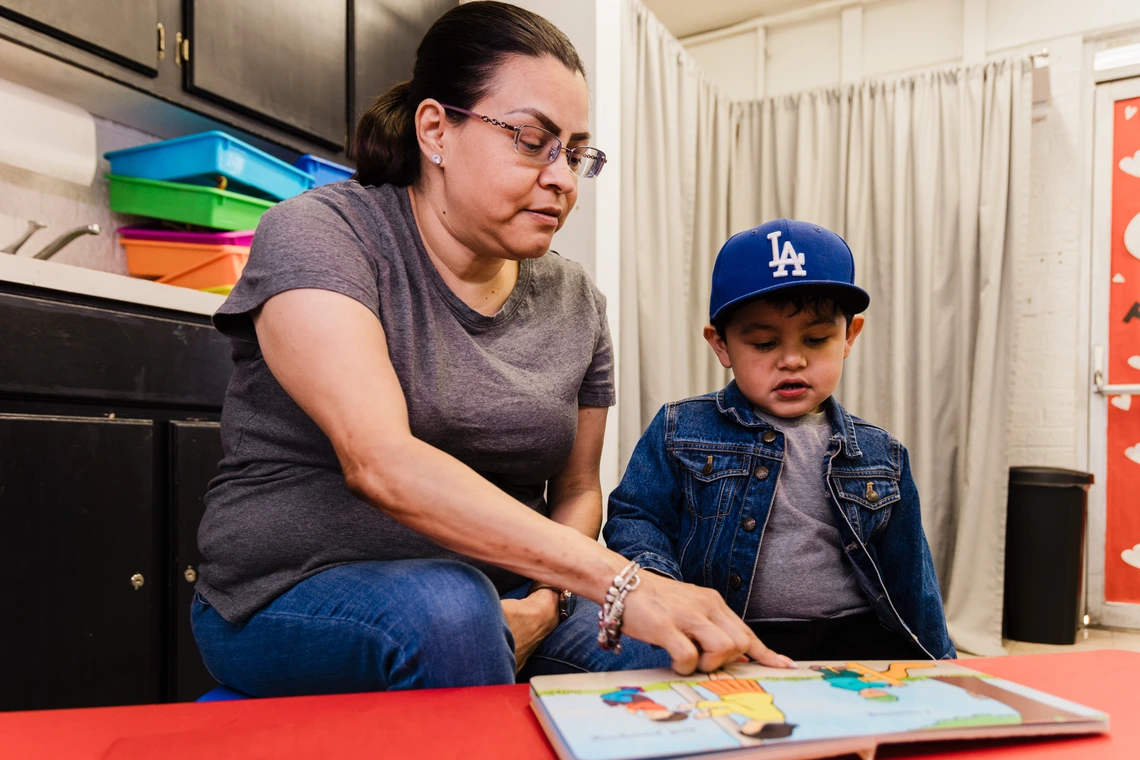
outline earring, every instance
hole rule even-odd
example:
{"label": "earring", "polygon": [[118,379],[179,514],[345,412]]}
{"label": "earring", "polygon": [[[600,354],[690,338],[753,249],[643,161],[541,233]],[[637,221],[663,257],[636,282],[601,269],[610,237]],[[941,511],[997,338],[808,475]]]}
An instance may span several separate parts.
{"label": "earring", "polygon": [[442,163],[442,157],[437,154],[433,154],[431,157],[432,162],[438,166]]}

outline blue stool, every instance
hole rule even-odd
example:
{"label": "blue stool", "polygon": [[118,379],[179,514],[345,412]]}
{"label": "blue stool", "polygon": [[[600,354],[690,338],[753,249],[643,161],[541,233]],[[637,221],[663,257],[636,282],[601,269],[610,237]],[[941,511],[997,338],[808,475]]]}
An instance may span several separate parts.
{"label": "blue stool", "polygon": [[223,685],[221,685],[195,700],[200,703],[209,702],[234,701],[239,700],[252,699],[252,696],[238,691]]}

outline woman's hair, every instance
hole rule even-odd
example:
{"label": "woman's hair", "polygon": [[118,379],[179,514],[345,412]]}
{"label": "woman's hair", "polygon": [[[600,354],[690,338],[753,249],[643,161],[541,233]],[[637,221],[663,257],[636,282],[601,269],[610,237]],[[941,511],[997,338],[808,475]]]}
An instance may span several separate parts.
{"label": "woman's hair", "polygon": [[[420,179],[421,167],[414,117],[417,107],[424,99],[433,98],[448,105],[470,109],[490,91],[497,69],[506,58],[513,55],[535,57],[552,56],[572,71],[585,74],[584,65],[568,38],[545,18],[510,4],[486,0],[457,6],[438,19],[428,31],[418,47],[412,79],[396,85],[379,97],[361,117],[353,141],[354,155],[357,165],[356,179],[363,185],[390,184],[404,186],[416,183]],[[448,111],[447,118],[459,123],[465,116]]]}

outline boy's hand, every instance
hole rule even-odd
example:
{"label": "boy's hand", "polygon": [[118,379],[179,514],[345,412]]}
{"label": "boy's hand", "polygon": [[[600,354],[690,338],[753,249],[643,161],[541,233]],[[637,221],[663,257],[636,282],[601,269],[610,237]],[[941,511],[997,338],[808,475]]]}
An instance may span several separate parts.
{"label": "boy's hand", "polygon": [[641,640],[661,646],[671,654],[673,669],[684,676],[697,669],[708,673],[737,660],[743,655],[760,664],[780,668],[796,668],[793,661],[768,649],[727,605],[718,593],[710,589],[676,581],[656,574],[642,571],[640,587],[627,595],[623,620],[623,632]]}

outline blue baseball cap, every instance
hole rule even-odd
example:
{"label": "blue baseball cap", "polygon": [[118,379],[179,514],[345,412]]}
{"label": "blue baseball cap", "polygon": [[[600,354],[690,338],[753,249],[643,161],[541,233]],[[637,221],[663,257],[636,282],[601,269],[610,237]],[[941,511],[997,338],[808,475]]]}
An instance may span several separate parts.
{"label": "blue baseball cap", "polygon": [[866,291],[854,285],[854,260],[850,248],[840,236],[818,225],[786,219],[779,219],[733,235],[719,250],[713,269],[710,303],[710,322],[715,323],[733,308],[753,299],[777,292],[797,288],[825,289],[845,308],[853,313],[861,313],[867,309],[870,299]]}

